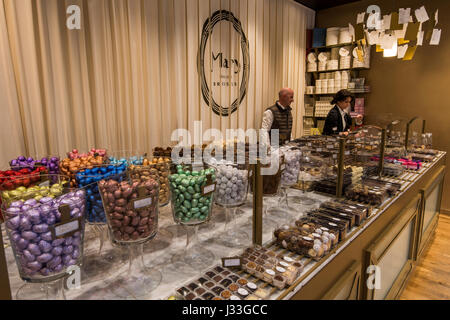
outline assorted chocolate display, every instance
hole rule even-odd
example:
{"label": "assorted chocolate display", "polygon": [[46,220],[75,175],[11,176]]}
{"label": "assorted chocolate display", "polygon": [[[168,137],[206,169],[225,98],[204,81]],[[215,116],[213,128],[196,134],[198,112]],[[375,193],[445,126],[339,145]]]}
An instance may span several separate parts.
{"label": "assorted chocolate display", "polygon": [[242,269],[255,277],[276,287],[282,289],[292,284],[298,276],[303,271],[303,264],[288,257],[282,254],[278,255],[273,251],[260,246],[257,246],[245,249],[244,253],[240,256],[242,260]]}
{"label": "assorted chocolate display", "polygon": [[275,230],[274,234],[277,244],[300,255],[306,256],[318,261],[326,254],[340,241],[344,240],[351,229],[355,226],[359,226],[371,213],[371,208],[360,204],[350,203],[344,200],[332,200],[321,204],[320,208],[308,212],[307,216],[296,221],[294,226],[284,226]]}
{"label": "assorted chocolate display", "polygon": [[270,294],[270,290],[250,281],[245,277],[226,268],[219,266],[217,266],[210,269],[198,278],[178,288],[175,294],[169,297],[168,300],[255,300],[266,299]]}

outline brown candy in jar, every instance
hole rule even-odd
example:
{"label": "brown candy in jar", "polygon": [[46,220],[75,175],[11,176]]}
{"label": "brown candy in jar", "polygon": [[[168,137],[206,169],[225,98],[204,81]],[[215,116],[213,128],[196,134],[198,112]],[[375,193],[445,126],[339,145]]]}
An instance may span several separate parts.
{"label": "brown candy in jar", "polygon": [[170,165],[169,162],[170,160],[160,157],[158,158],[154,158],[150,161],[149,159],[145,158],[142,166],[130,166],[130,175],[133,180],[144,181],[151,179],[160,182],[159,203],[162,204],[167,204],[170,198],[169,180],[168,182]]}
{"label": "brown candy in jar", "polygon": [[[130,182],[126,181],[118,182],[114,180],[100,180],[99,187],[104,203],[109,225],[115,240],[120,241],[134,241],[148,238],[156,233],[158,222],[158,205],[159,185],[153,178],[142,182],[138,181]],[[114,196],[120,194],[120,199]]]}

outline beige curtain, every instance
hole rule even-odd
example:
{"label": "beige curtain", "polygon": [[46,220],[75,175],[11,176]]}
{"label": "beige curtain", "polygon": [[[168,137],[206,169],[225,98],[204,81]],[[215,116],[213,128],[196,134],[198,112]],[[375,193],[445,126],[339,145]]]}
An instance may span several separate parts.
{"label": "beige curtain", "polygon": [[[0,107],[2,119],[0,164],[5,168],[7,161],[19,155],[41,156],[50,154],[63,156],[74,147],[84,151],[93,146],[116,150],[148,151],[154,147],[171,145],[171,132],[177,128],[186,128],[193,133],[194,121],[202,120],[203,129],[216,128],[223,131],[228,128],[259,128],[264,110],[275,102],[280,87],[291,87],[295,90],[294,115],[294,136],[300,136],[302,131],[306,30],[314,26],[314,12],[290,0],[15,0],[0,0]],[[250,61],[247,93],[236,111],[230,116],[216,115],[203,99],[197,65],[197,58],[204,21],[218,10],[229,10],[241,22],[243,34],[247,37]],[[214,88],[214,98],[221,107],[227,107],[238,94],[242,78],[233,74],[232,68],[212,72],[219,61],[211,59],[212,55],[222,51],[224,57],[242,59],[240,35],[233,31],[232,23],[220,22],[210,34],[205,55],[213,65],[206,69],[206,76],[211,85],[214,77],[221,76],[238,85]],[[66,27],[67,7],[74,4],[81,8],[81,30],[70,30]]]}

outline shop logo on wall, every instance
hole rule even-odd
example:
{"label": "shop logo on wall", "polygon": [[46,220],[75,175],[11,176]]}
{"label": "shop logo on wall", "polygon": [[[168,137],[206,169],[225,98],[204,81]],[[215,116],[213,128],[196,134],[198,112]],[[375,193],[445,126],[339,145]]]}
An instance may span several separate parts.
{"label": "shop logo on wall", "polygon": [[197,64],[199,76],[200,75],[202,95],[205,103],[211,107],[214,113],[223,116],[228,116],[237,110],[247,93],[250,66],[249,45],[240,21],[231,12],[224,10],[219,10],[206,20],[203,26]]}

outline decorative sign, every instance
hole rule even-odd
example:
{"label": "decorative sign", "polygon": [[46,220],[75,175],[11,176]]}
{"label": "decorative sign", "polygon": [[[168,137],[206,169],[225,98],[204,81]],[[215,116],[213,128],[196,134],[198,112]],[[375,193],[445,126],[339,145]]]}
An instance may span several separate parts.
{"label": "decorative sign", "polygon": [[[207,103],[217,115],[228,116],[237,110],[247,93],[249,77],[250,65],[249,44],[240,21],[236,18],[232,12],[224,10],[218,10],[210,17],[206,19],[203,27],[197,61],[198,72],[200,77],[203,100]],[[240,50],[232,50],[233,46],[240,47]],[[231,46],[224,50],[224,46]],[[228,103],[223,101],[229,99]],[[223,34],[225,29],[226,35]],[[221,94],[226,92],[229,94]]]}

